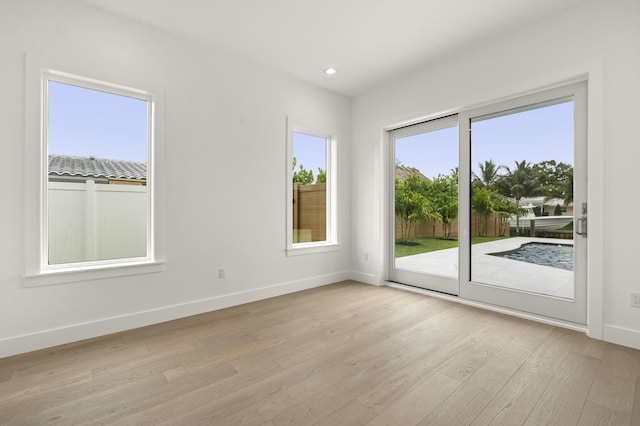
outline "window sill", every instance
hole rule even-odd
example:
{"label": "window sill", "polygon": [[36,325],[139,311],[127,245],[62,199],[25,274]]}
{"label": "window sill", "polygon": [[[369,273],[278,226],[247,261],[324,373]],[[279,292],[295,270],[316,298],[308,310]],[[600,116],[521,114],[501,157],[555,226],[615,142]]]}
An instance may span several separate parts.
{"label": "window sill", "polygon": [[293,256],[311,254],[341,250],[342,246],[336,243],[301,243],[289,248],[286,250],[287,256]]}
{"label": "window sill", "polygon": [[153,261],[128,264],[107,265],[95,266],[88,268],[84,268],[57,270],[52,270],[33,274],[29,274],[24,277],[23,282],[24,287],[36,287],[40,286],[60,284],[101,279],[160,272],[164,271],[164,261]]}

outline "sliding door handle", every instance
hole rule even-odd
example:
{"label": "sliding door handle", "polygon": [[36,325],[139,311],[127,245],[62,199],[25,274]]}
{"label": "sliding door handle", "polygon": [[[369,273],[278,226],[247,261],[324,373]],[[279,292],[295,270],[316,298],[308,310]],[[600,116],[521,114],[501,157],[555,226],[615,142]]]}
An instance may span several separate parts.
{"label": "sliding door handle", "polygon": [[576,222],[576,234],[581,236],[584,238],[588,237],[587,236],[587,217],[585,216],[581,216],[583,217],[578,218]]}

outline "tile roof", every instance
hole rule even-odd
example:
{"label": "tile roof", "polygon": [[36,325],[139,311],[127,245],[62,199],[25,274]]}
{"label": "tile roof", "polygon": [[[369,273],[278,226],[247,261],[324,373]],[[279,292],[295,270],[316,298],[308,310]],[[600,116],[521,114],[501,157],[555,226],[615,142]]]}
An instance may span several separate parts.
{"label": "tile roof", "polygon": [[400,164],[396,164],[395,171],[395,177],[401,180],[405,180],[409,175],[415,175],[423,178],[428,181],[432,181],[422,174],[417,168],[405,166]]}
{"label": "tile roof", "polygon": [[82,157],[50,154],[48,164],[49,175],[66,176],[75,176],[118,179],[125,179],[146,180],[147,169],[145,163],[132,161],[122,160],[105,159],[92,157]]}

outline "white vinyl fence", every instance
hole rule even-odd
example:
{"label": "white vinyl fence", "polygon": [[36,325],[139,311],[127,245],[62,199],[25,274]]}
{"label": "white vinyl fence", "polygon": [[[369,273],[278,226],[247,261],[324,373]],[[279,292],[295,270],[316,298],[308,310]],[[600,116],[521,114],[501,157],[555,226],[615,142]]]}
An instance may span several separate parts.
{"label": "white vinyl fence", "polygon": [[147,246],[147,186],[95,184],[93,180],[82,183],[48,182],[48,231],[49,265],[97,260],[116,259],[146,256]]}

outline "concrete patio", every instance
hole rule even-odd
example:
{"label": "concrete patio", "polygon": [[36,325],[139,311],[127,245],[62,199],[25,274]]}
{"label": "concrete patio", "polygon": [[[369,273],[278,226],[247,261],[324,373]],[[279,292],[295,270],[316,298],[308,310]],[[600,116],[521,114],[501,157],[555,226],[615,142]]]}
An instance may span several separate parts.
{"label": "concrete patio", "polygon": [[[573,240],[565,240],[522,237],[516,237],[484,243],[474,244],[472,248],[472,281],[492,285],[568,299],[574,298],[573,272],[551,267],[498,257],[488,254],[514,250],[524,244],[532,242],[554,244],[573,245]],[[394,259],[396,268],[416,272],[454,278],[458,277],[458,248],[453,248],[403,257]]]}

